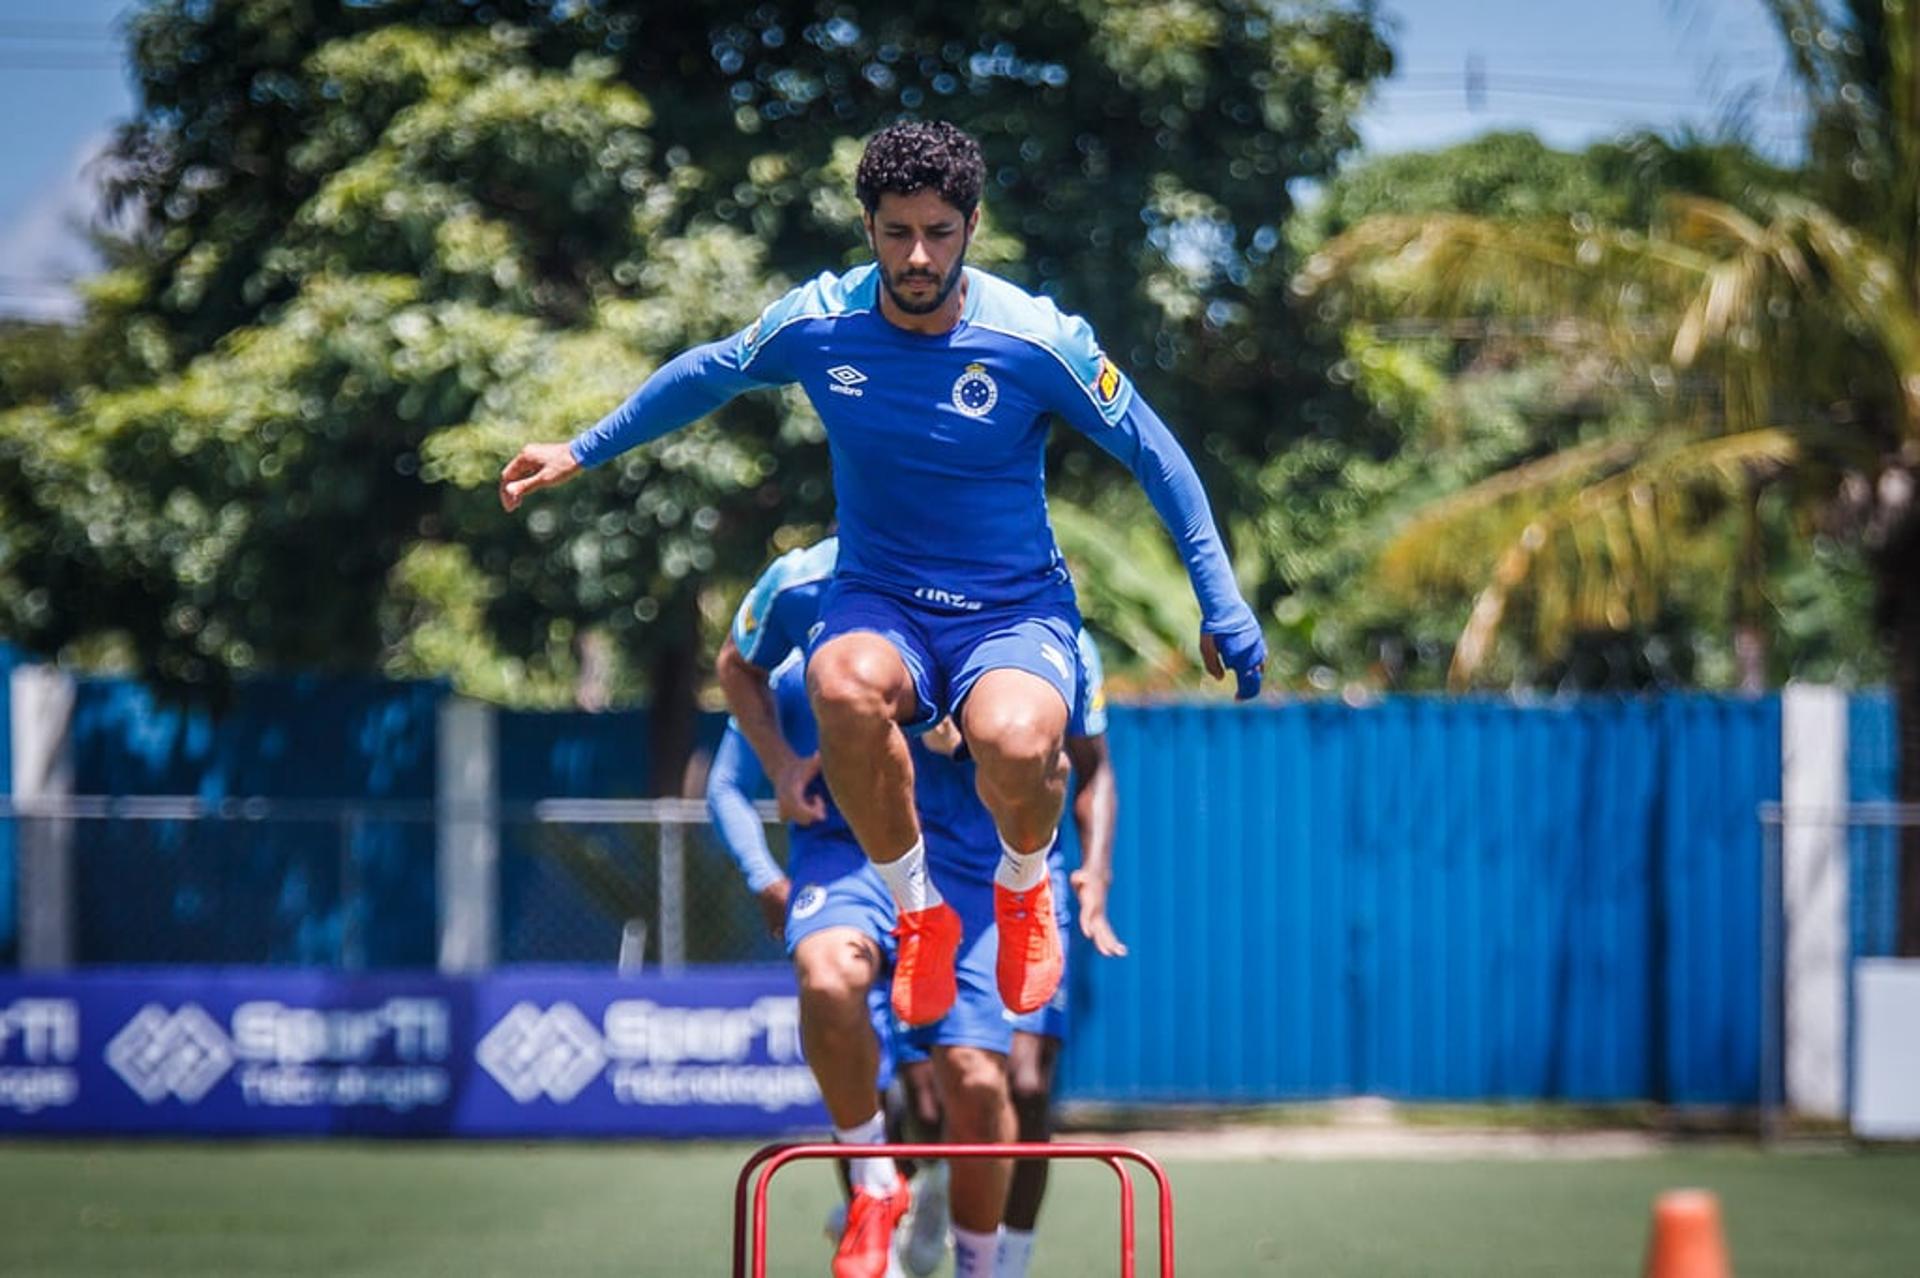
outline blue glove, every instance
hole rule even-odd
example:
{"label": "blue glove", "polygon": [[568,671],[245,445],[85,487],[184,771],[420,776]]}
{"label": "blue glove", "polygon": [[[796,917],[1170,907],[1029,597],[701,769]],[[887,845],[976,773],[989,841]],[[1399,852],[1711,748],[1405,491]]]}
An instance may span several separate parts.
{"label": "blue glove", "polygon": [[1236,700],[1247,700],[1256,697],[1261,689],[1266,648],[1260,626],[1250,612],[1228,628],[1213,633],[1216,647],[1222,662],[1236,676]]}

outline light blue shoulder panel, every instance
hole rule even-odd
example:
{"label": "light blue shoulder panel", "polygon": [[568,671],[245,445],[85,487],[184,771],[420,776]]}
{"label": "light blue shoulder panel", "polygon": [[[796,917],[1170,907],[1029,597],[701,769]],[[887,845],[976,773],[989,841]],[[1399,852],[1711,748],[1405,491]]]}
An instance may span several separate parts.
{"label": "light blue shoulder panel", "polygon": [[1041,349],[1060,363],[1108,426],[1117,423],[1125,413],[1134,392],[1130,381],[1102,351],[1092,327],[1082,317],[1063,313],[1051,299],[1033,294],[986,271],[970,270],[969,323],[1022,340]]}
{"label": "light blue shoulder panel", "polygon": [[790,325],[812,319],[840,317],[872,310],[876,303],[878,276],[874,265],[868,264],[839,275],[823,272],[810,281],[793,289],[767,307],[745,332],[742,341],[741,366],[746,369],[779,332]]}
{"label": "light blue shoulder panel", "polygon": [[736,648],[751,661],[759,649],[764,628],[773,617],[778,597],[786,591],[822,582],[833,575],[837,561],[837,537],[830,536],[812,545],[790,551],[778,557],[766,568],[742,601],[733,622],[731,633]]}

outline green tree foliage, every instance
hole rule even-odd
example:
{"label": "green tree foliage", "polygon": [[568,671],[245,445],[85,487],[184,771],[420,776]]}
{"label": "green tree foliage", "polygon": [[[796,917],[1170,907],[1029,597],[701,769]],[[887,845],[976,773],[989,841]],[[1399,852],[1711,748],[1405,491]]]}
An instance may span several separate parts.
{"label": "green tree foliage", "polygon": [[[1331,299],[1315,297],[1316,314],[1341,322],[1345,357],[1332,371],[1374,409],[1368,432],[1292,451],[1267,469],[1273,497],[1260,523],[1295,589],[1278,610],[1293,639],[1288,655],[1318,677],[1417,687],[1439,686],[1468,617],[1481,570],[1501,549],[1431,543],[1414,517],[1510,467],[1645,429],[1662,404],[1639,366],[1585,340],[1578,314],[1515,312],[1490,296],[1454,309],[1351,316]],[[1678,191],[1711,190],[1734,206],[1758,208],[1791,179],[1739,147],[1707,140],[1639,135],[1569,153],[1548,148],[1530,134],[1495,134],[1442,150],[1374,158],[1341,174],[1291,228],[1302,256],[1376,217],[1439,221],[1462,217],[1560,225],[1647,224],[1662,201]],[[1737,531],[1668,562],[1673,588],[1636,611],[1520,605],[1526,621],[1484,658],[1482,680],[1591,689],[1667,683],[1730,685],[1738,679],[1724,563],[1741,545]],[[1847,666],[1835,646],[1835,591],[1777,593],[1781,667],[1827,675]],[[1376,569],[1390,541],[1404,551],[1384,561],[1389,570],[1407,566],[1403,542],[1435,550],[1424,562],[1456,571],[1458,579]],[[1811,581],[1789,570],[1794,540],[1776,503],[1764,512],[1782,580]],[[1537,642],[1513,642],[1516,630]]]}
{"label": "green tree foliage", "polygon": [[[1661,409],[1634,430],[1576,444],[1507,470],[1427,508],[1387,551],[1388,564],[1408,583],[1475,585],[1475,606],[1453,654],[1456,676],[1470,678],[1487,659],[1512,609],[1523,604],[1550,622],[1629,624],[1670,600],[1686,566],[1709,563],[1739,581],[1736,606],[1749,623],[1766,560],[1761,548],[1766,503],[1777,502],[1804,536],[1821,531],[1852,539],[1872,568],[1900,708],[1902,796],[1920,801],[1920,245],[1920,6],[1909,0],[1770,0],[1812,108],[1807,183],[1823,203],[1798,192],[1770,194],[1745,208],[1710,190],[1667,201],[1650,226],[1566,219],[1391,214],[1359,223],[1328,245],[1302,281],[1312,289],[1337,284],[1349,299],[1376,313],[1473,317],[1491,309],[1544,321],[1578,317],[1579,346],[1644,373]],[[1920,954],[1920,831],[1903,865],[1901,950]]]}
{"label": "green tree foliage", "polygon": [[[621,459],[514,520],[496,510],[492,479],[524,439],[563,437],[593,421],[677,349],[734,330],[794,279],[864,258],[849,181],[862,136],[903,113],[950,118],[983,137],[992,170],[981,259],[1085,313],[1193,445],[1229,517],[1256,492],[1245,478],[1310,419],[1344,411],[1318,374],[1326,361],[1287,308],[1289,182],[1326,176],[1355,142],[1351,117],[1390,60],[1368,4],[1153,3],[839,4],[322,3],[317,0],[150,0],[129,21],[141,110],[122,132],[114,196],[140,229],[136,253],[92,287],[91,323],[108,341],[92,383],[0,416],[0,584],[7,632],[40,651],[107,651],[180,682],[293,666],[448,675],[464,690],[525,705],[655,692],[684,729],[703,648],[768,550],[817,535],[831,513],[819,423],[797,396],[750,395],[696,428]],[[1070,441],[1061,445],[1064,492],[1090,502],[1118,478],[1109,461]]]}

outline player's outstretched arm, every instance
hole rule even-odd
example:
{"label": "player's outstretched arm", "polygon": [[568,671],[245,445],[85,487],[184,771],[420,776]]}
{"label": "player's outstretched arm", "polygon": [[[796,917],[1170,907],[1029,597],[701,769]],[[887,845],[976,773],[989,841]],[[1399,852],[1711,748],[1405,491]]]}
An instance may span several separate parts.
{"label": "player's outstretched arm", "polygon": [[1105,734],[1067,737],[1066,747],[1077,780],[1073,811],[1081,852],[1080,866],[1068,876],[1076,897],[1080,928],[1099,953],[1107,957],[1124,957],[1129,951],[1114,930],[1106,914],[1112,875],[1112,850],[1117,814],[1117,788]]}
{"label": "player's outstretched arm", "polygon": [[1101,408],[1098,397],[1083,396],[1066,417],[1103,449],[1127,466],[1145,491],[1180,552],[1202,610],[1201,654],[1210,675],[1218,679],[1230,670],[1236,678],[1236,696],[1244,701],[1259,694],[1267,653],[1258,620],[1240,595],[1205,493],[1189,457],[1164,422],[1108,362],[1102,374],[1116,380],[1111,406]]}
{"label": "player's outstretched arm", "polygon": [[724,339],[687,350],[654,372],[620,407],[567,443],[528,444],[502,471],[499,487],[503,508],[514,511],[529,493],[570,480],[582,469],[594,467],[638,445],[657,439],[715,410],[745,390],[785,382],[778,359],[752,348],[757,325]]}
{"label": "player's outstretched arm", "polygon": [[744,737],[730,724],[721,741],[709,770],[706,794],[709,815],[720,841],[739,867],[758,900],[767,929],[776,938],[782,935],[790,883],[771,853],[760,817],[753,804],[753,795],[766,781]]}

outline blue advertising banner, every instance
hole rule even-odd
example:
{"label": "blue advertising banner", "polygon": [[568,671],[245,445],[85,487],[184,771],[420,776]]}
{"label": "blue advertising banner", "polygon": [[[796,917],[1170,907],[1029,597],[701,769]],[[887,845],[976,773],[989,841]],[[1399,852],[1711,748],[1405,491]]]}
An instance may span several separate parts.
{"label": "blue advertising banner", "polygon": [[797,1003],[786,968],[703,969],[696,975],[621,977],[597,971],[509,972],[471,978],[240,969],[120,971],[0,979],[0,1134],[112,1134],[592,1137],[758,1137],[823,1127],[827,1120],[800,1048]]}

